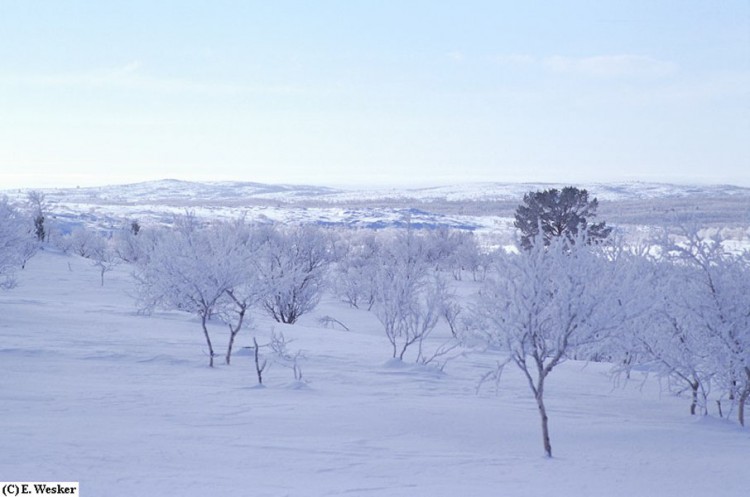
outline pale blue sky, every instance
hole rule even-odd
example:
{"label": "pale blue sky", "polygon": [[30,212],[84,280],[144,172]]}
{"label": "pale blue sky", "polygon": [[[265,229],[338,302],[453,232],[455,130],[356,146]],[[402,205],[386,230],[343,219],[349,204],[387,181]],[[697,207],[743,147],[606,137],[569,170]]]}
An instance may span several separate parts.
{"label": "pale blue sky", "polygon": [[516,181],[585,182],[631,180],[750,184],[750,3],[746,1],[395,1],[144,1],[0,0],[0,187],[105,184],[163,178],[341,184],[363,183],[428,184],[461,181]]}

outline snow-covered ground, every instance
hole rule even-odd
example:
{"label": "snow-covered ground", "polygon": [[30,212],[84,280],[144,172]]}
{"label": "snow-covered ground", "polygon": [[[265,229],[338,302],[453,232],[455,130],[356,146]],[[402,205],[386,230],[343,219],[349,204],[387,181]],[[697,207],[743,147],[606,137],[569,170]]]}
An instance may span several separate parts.
{"label": "snow-covered ground", "polygon": [[[477,381],[499,357],[475,352],[448,364],[445,373],[389,362],[389,344],[371,314],[329,300],[295,326],[273,324],[261,315],[255,319],[256,331],[243,330],[232,366],[208,367],[199,323],[189,315],[167,311],[148,317],[136,313],[130,269],[123,264],[107,275],[104,288],[90,261],[45,250],[18,273],[19,287],[0,293],[0,434],[0,480],[80,481],[82,496],[246,495],[265,496],[381,495],[386,496],[698,496],[745,496],[750,490],[750,432],[725,419],[688,415],[688,401],[665,393],[656,378],[635,377],[626,385],[613,386],[605,365],[567,362],[552,373],[546,390],[554,458],[543,458],[538,413],[523,378],[509,366],[496,393],[488,384],[476,394]],[[276,365],[266,373],[266,388],[257,388],[251,355],[246,352],[253,333],[266,342],[272,327],[294,341],[291,350],[305,350],[302,366],[306,387],[293,382],[292,371]],[[329,314],[347,325],[351,331],[318,327],[318,318]],[[228,332],[217,324],[212,330],[218,351],[224,347]]]}

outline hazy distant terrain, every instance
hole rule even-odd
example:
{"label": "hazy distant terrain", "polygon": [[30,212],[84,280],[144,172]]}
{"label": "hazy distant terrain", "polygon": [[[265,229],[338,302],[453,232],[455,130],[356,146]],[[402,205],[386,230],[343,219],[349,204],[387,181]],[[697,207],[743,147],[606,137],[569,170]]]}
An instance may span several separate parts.
{"label": "hazy distant terrain", "polygon": [[[287,222],[304,222],[370,228],[404,225],[408,222],[417,227],[448,227],[485,233],[506,234],[512,231],[512,214],[526,192],[567,186],[563,184],[527,183],[472,183],[424,188],[347,189],[300,185],[276,185],[246,182],[214,182],[202,183],[172,180],[162,180],[132,184],[96,187],[43,189],[53,215],[64,232],[70,225],[85,224],[108,228],[136,219],[143,223],[170,223],[174,216],[189,210],[202,217],[233,217],[244,215],[251,219]],[[631,230],[646,226],[660,226],[690,221],[706,226],[730,229],[744,234],[750,222],[750,188],[727,185],[691,186],[654,183],[634,182],[583,185],[599,202],[599,219]],[[23,201],[26,190],[10,190],[3,192],[13,200]]]}

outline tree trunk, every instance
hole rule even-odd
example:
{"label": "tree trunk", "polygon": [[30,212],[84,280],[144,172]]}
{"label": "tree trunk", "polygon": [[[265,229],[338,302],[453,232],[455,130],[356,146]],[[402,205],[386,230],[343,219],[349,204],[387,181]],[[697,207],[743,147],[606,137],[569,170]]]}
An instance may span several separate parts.
{"label": "tree trunk", "polygon": [[213,363],[214,353],[212,345],[207,328],[206,322],[209,314],[205,312],[201,314],[203,332],[208,346],[209,352],[209,366],[213,368],[214,364]]}
{"label": "tree trunk", "polygon": [[690,408],[690,415],[696,415],[696,409],[698,401],[698,390],[699,384],[696,380],[696,382],[690,383],[692,394],[692,400]]}
{"label": "tree trunk", "polygon": [[398,350],[396,341],[396,337],[390,333],[387,332],[388,337],[392,347],[392,358],[397,358],[398,354]]}
{"label": "tree trunk", "polygon": [[259,355],[259,346],[255,337],[253,337],[254,349],[254,355],[256,371],[257,376],[259,385],[262,385],[262,373],[265,367],[265,360],[263,365],[260,364]]}
{"label": "tree trunk", "polygon": [[738,415],[738,419],[741,426],[745,427],[744,418],[744,413],[745,405],[747,401],[750,396],[750,367],[745,367],[745,371],[746,379],[745,386],[741,393],[739,397]]}
{"label": "tree trunk", "polygon": [[230,337],[225,360],[227,365],[230,365],[231,356],[233,345],[235,338],[236,335],[239,330],[238,328],[235,332],[230,326]]}
{"label": "tree trunk", "polygon": [[745,372],[746,378],[745,387],[741,393],[739,398],[738,419],[741,426],[745,427],[744,418],[744,411],[745,405],[747,401],[750,396],[750,367],[745,367]]}
{"label": "tree trunk", "polygon": [[[548,424],[548,418],[543,399],[544,389],[544,381],[551,367],[545,368],[542,360],[538,355],[534,357],[537,368],[537,376],[535,380],[529,370],[524,357],[514,355],[512,359],[525,375],[531,390],[534,395],[540,415],[542,427],[543,444],[546,457],[551,458],[552,456]],[[560,360],[558,357],[555,361]]]}
{"label": "tree trunk", "polygon": [[230,337],[226,357],[226,364],[230,366],[231,352],[232,354],[233,344],[236,336],[240,330],[242,326],[246,310],[242,309],[239,313],[239,316],[237,326],[233,328],[230,324],[229,326],[230,332]]}
{"label": "tree trunk", "polygon": [[747,401],[750,394],[750,389],[745,389],[747,390],[743,391],[739,398],[738,415],[738,419],[741,426],[745,427],[744,416],[744,412],[745,404]]}
{"label": "tree trunk", "polygon": [[548,418],[543,400],[544,386],[544,376],[540,376],[535,389],[535,396],[541,419],[544,450],[546,457],[551,458],[552,456],[548,425]]}
{"label": "tree trunk", "polygon": [[403,360],[405,353],[408,347],[408,341],[406,341],[399,355],[399,360]]}

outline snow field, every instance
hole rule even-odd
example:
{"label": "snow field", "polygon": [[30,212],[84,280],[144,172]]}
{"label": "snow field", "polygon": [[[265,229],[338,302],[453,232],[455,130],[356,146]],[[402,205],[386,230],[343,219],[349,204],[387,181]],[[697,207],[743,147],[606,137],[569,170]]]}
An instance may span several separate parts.
{"label": "snow field", "polygon": [[[689,402],[664,393],[655,377],[635,376],[627,385],[614,387],[605,364],[564,363],[551,374],[546,391],[554,459],[543,458],[537,409],[523,377],[509,364],[497,391],[488,383],[476,394],[477,381],[500,357],[487,353],[471,353],[448,364],[444,373],[390,360],[387,340],[374,316],[328,299],[295,326],[279,325],[256,312],[253,321],[256,330],[240,332],[231,367],[217,357],[217,367],[209,369],[199,321],[176,311],[143,316],[136,313],[130,269],[124,264],[106,275],[104,288],[91,261],[44,250],[17,275],[20,287],[0,293],[0,434],[0,480],[80,481],[82,496],[176,495],[329,496],[339,495],[428,496],[600,496],[745,496],[750,488],[750,435],[732,421],[687,415]],[[273,329],[291,339],[290,350],[303,350],[304,389],[293,382],[292,371],[275,364],[264,376],[266,388],[257,388],[249,346],[253,332],[263,344]],[[320,328],[317,318],[327,314],[345,323],[352,331]],[[211,329],[216,351],[222,354],[229,333],[217,324]],[[447,332],[440,329],[431,340],[437,345]]]}

